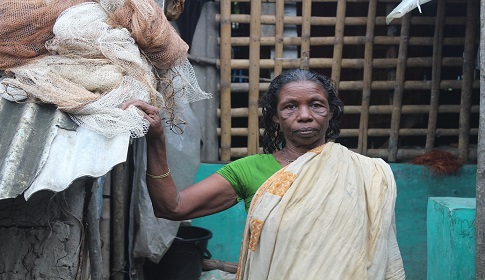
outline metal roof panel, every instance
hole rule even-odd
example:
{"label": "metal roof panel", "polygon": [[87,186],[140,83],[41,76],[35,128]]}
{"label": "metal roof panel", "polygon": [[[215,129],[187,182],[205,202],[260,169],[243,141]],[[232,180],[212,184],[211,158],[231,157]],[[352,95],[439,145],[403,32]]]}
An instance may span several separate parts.
{"label": "metal roof panel", "polygon": [[80,128],[71,120],[67,114],[58,110],[53,105],[40,105],[33,103],[17,103],[0,98],[0,121],[1,125],[0,140],[0,199],[14,198],[25,192],[27,198],[36,191],[43,189],[58,191],[65,189],[77,178],[83,176],[90,176],[97,177],[106,173],[115,165],[126,160],[126,153],[129,143],[129,135],[122,135],[112,138],[107,138],[89,130]]}

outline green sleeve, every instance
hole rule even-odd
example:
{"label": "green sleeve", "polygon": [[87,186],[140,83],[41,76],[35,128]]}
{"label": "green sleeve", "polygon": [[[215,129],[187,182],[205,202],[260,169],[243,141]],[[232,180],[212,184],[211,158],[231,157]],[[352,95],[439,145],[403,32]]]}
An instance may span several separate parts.
{"label": "green sleeve", "polygon": [[245,157],[232,162],[224,166],[216,172],[232,184],[231,185],[239,196],[239,198],[245,201],[246,212],[248,210],[254,195],[260,186],[270,177],[281,168],[281,166],[274,157],[272,154],[258,154]]}

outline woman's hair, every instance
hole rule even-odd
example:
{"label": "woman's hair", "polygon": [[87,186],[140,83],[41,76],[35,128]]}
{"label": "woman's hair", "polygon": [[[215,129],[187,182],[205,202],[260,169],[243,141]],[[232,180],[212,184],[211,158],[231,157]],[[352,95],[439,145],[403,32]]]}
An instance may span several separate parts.
{"label": "woman's hair", "polygon": [[273,80],[270,84],[267,92],[261,95],[259,103],[262,109],[262,116],[260,120],[260,127],[264,129],[261,137],[263,150],[266,153],[272,153],[285,147],[286,143],[284,136],[280,129],[279,124],[274,122],[273,117],[277,115],[277,104],[280,91],[286,84],[293,82],[298,82],[309,81],[321,86],[327,96],[332,116],[329,122],[329,126],[326,132],[326,141],[337,138],[340,133],[340,127],[339,120],[343,112],[343,102],[339,99],[335,83],[330,78],[308,70],[298,69],[291,69],[283,72]]}

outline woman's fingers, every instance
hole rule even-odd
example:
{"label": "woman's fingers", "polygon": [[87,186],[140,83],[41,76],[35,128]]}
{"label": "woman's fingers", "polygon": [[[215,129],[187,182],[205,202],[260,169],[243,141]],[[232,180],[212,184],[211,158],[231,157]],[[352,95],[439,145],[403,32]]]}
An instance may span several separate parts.
{"label": "woman's fingers", "polygon": [[142,100],[134,99],[132,99],[127,101],[122,104],[121,109],[126,109],[130,106],[132,105],[142,110],[142,111],[149,110],[151,109],[149,108],[155,108],[155,109],[157,108],[149,104]]}
{"label": "woman's fingers", "polygon": [[129,106],[139,102],[140,101],[142,100],[130,99],[132,100],[129,100],[125,102],[121,105],[121,109],[126,110]]}
{"label": "woman's fingers", "polygon": [[144,101],[140,100],[129,100],[122,104],[121,109],[125,110],[131,106],[133,106],[139,109],[143,115],[144,118],[148,121],[150,125],[149,132],[154,132],[155,134],[159,132],[161,132],[162,128],[161,121],[160,112],[158,108],[149,104]]}
{"label": "woman's fingers", "polygon": [[145,118],[149,118],[148,120],[152,119],[160,118],[158,108],[147,103],[141,100],[129,100],[122,104],[121,109],[125,110],[131,106],[133,106],[139,109],[144,114]]}

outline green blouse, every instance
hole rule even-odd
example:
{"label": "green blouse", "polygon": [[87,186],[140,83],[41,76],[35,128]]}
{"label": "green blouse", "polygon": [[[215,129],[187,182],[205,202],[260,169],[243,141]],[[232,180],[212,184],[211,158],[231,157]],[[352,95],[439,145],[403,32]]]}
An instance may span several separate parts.
{"label": "green blouse", "polygon": [[229,182],[236,192],[240,199],[244,200],[246,211],[248,211],[253,197],[260,186],[270,177],[276,172],[282,168],[282,167],[272,154],[256,154],[239,159],[227,164],[217,171],[217,172]]}

